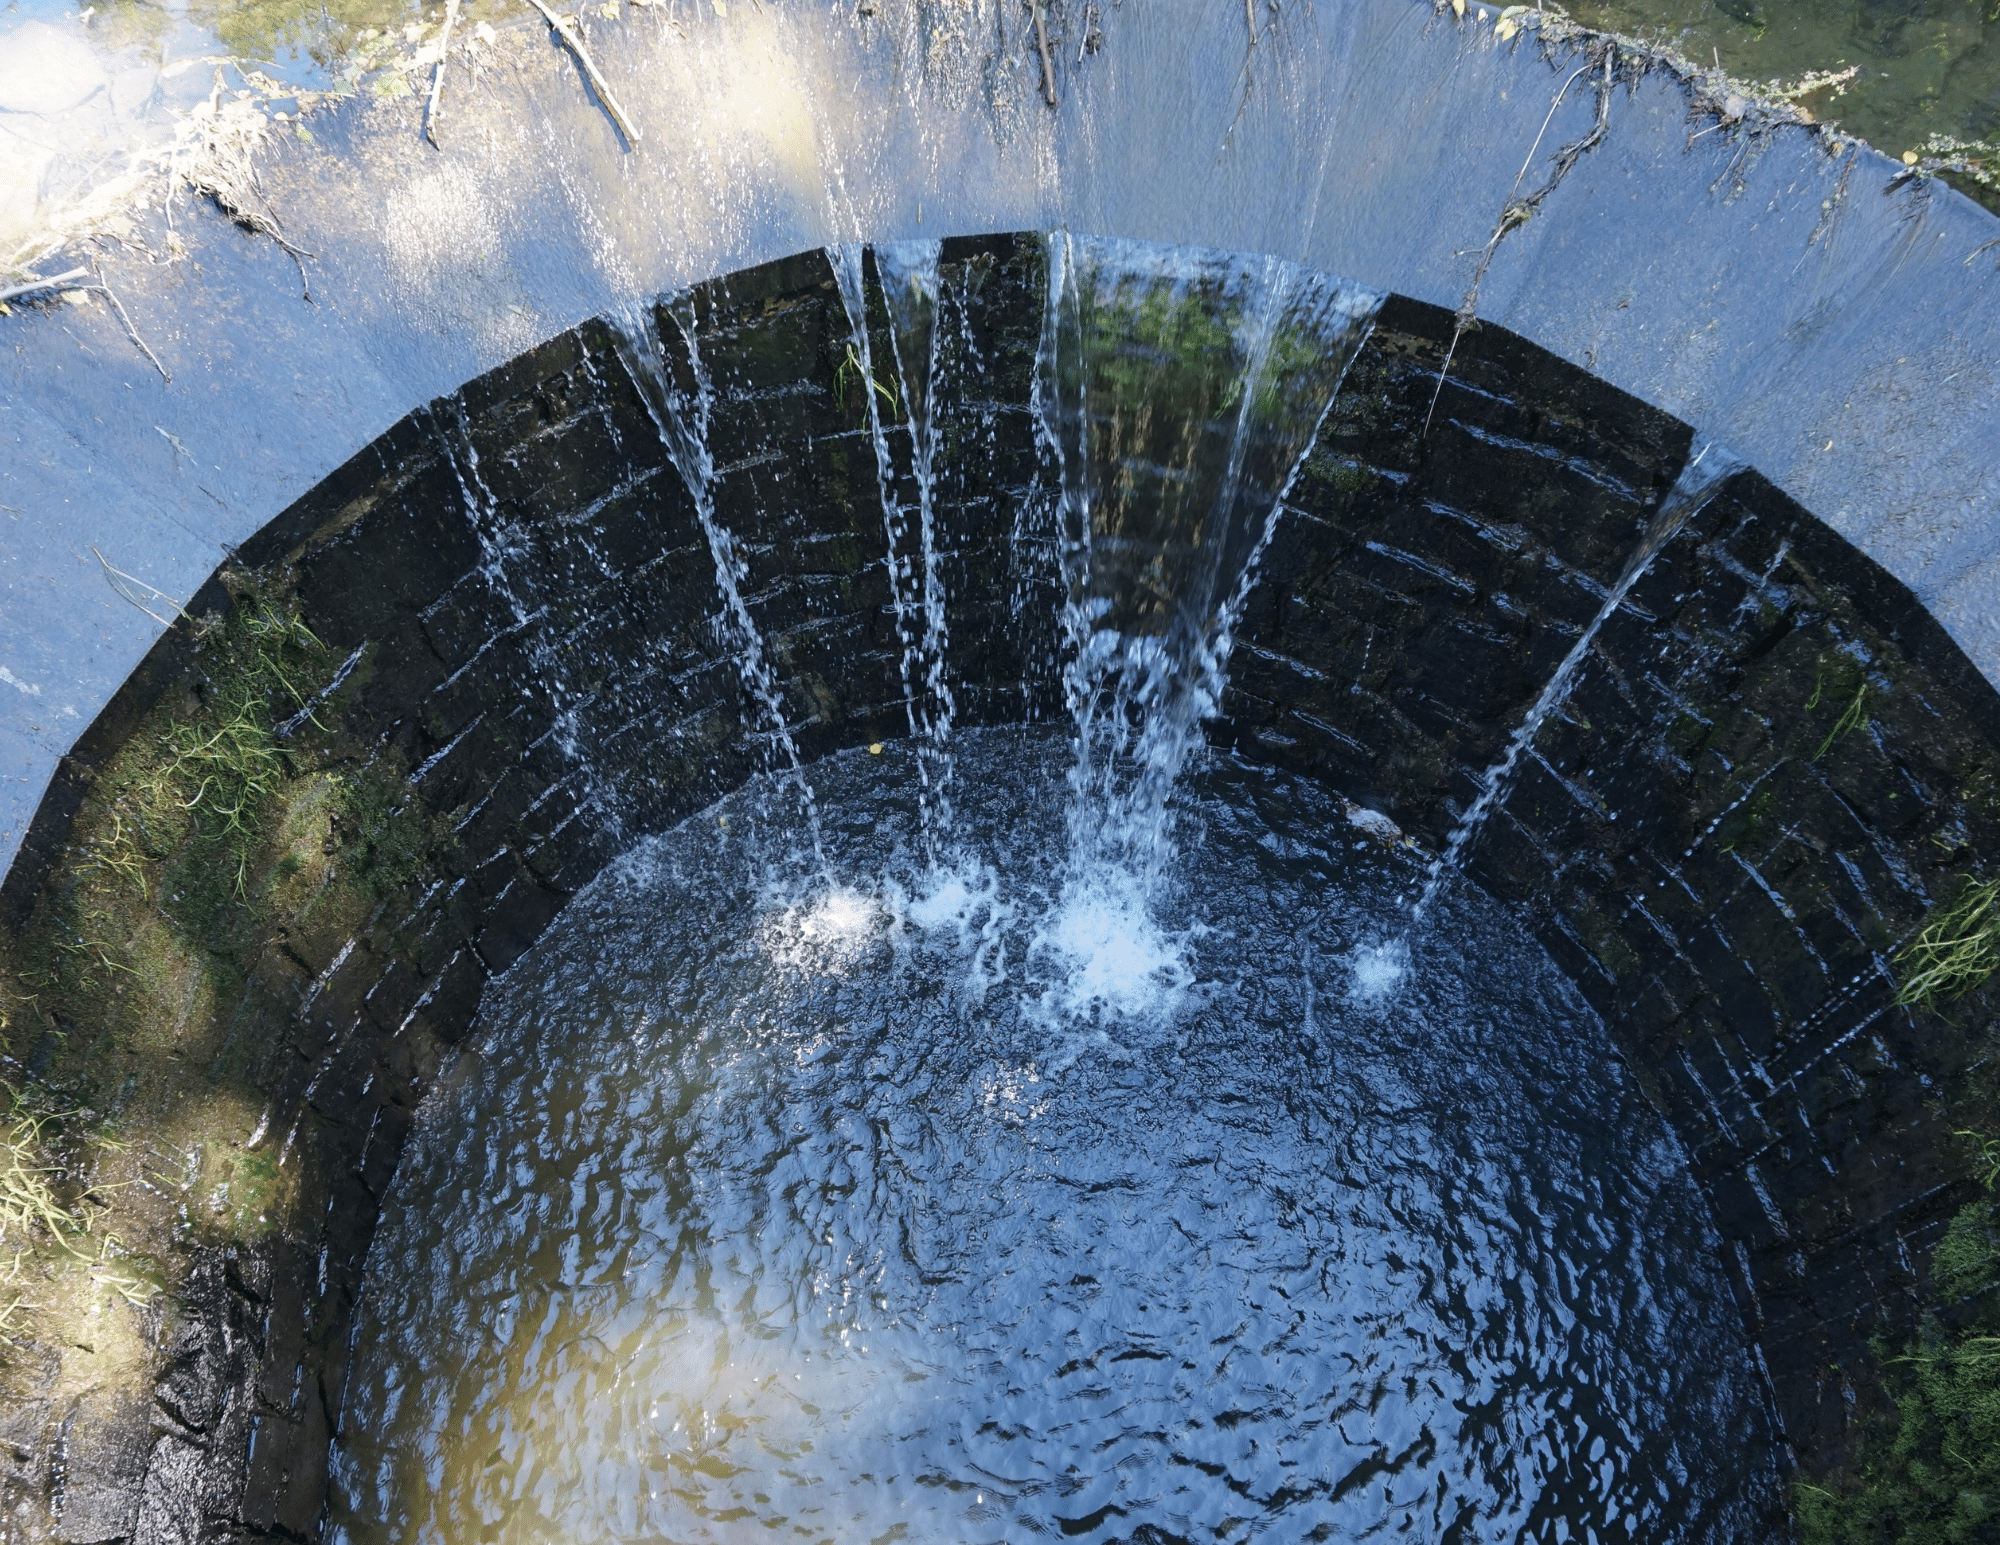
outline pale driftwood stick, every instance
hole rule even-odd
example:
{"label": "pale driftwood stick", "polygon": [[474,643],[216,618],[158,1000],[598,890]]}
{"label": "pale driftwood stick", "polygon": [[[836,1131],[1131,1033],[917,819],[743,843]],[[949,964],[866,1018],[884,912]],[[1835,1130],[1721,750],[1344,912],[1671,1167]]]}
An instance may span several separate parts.
{"label": "pale driftwood stick", "polygon": [[437,124],[446,72],[450,36],[460,9],[461,0],[448,0],[445,18],[439,42],[439,55],[426,111],[425,133],[435,148],[441,148],[437,136]]}
{"label": "pale driftwood stick", "polygon": [[1257,39],[1258,27],[1255,14],[1254,0],[1245,0],[1246,20],[1249,32],[1250,42],[1253,46]]}
{"label": "pale driftwood stick", "polygon": [[1524,198],[1516,197],[1546,131],[1571,84],[1598,66],[1596,57],[1572,74],[1564,83],[1556,95],[1483,251],[1470,287],[1455,315],[1455,327],[1420,437],[1427,438],[1458,342],[1476,321],[1477,306],[1484,277],[1501,242],[1511,230],[1527,222],[1581,156],[1601,141],[1607,131],[1616,47],[1606,43],[1601,58],[1604,74],[1596,123],[1586,135],[1557,153],[1555,172],[1542,187]]}
{"label": "pale driftwood stick", "polygon": [[167,369],[139,335],[124,307],[110,287],[103,282],[100,274],[94,284],[87,287],[103,292],[120,318],[132,342],[151,362],[167,384],[171,384],[172,378]]}
{"label": "pale driftwood stick", "polygon": [[589,55],[573,20],[559,15],[543,0],[531,0],[532,4],[542,13],[550,26],[578,60],[606,109],[628,141],[635,145],[640,141],[640,136],[618,102],[609,85]]}
{"label": "pale driftwood stick", "polygon": [[1050,107],[1059,106],[1055,88],[1053,61],[1048,43],[1043,5],[1040,0],[1030,0],[1042,68],[1044,97]]}
{"label": "pale driftwood stick", "polygon": [[88,269],[79,268],[51,278],[31,280],[0,290],[0,303],[20,296],[62,287],[80,279],[88,279],[92,277]]}
{"label": "pale driftwood stick", "polygon": [[112,566],[98,548],[92,546],[91,550],[100,563],[108,583],[114,592],[163,626],[171,626],[173,619],[161,616],[146,603],[153,600],[163,601],[180,617],[191,622],[194,620],[181,605],[165,592],[150,584]]}

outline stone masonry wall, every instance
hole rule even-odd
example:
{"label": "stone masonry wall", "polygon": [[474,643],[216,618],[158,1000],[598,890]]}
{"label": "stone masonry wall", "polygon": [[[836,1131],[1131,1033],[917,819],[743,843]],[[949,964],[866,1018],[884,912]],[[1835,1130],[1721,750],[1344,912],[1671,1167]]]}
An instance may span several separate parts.
{"label": "stone masonry wall", "polygon": [[[148,1310],[144,1383],[80,1391],[65,1349],[35,1344],[17,1359],[0,1463],[5,1540],[313,1539],[322,1519],[328,1438],[340,1410],[348,1321],[376,1214],[418,1103],[476,1014],[480,994],[613,853],[702,807],[770,761],[772,747],[722,638],[713,562],[692,504],[600,325],[539,348],[403,422],[257,537],[191,610],[223,605],[250,574],[289,596],[328,653],[325,757],[405,790],[428,835],[414,879],[388,887],[364,914],[308,904],[271,916],[228,1014],[235,1059],[261,1113],[227,1162],[295,1167],[284,1213],[259,1230],[177,1233],[170,1292]],[[1896,1007],[1885,961],[1957,875],[2000,847],[2000,764],[1991,691],[1903,589],[1752,473],[1742,473],[1671,543],[1597,640],[1567,706],[1542,727],[1509,798],[1468,854],[1473,881],[1518,905],[1595,1005],[1680,1136],[1709,1198],[1795,1448],[1814,1466],[1837,1460],[1853,1406],[1872,1399],[1867,1335],[1915,1312],[1926,1247],[1974,1182],[1950,1132],[1990,1090],[1987,1000],[1971,999],[1956,1024]],[[1688,454],[1689,431],[1496,328],[1452,342],[1449,313],[1391,299],[1291,493],[1245,617],[1218,739],[1254,757],[1310,771],[1436,846],[1603,598]],[[745,586],[805,755],[907,732],[875,465],[839,297],[821,253],[707,284],[693,298],[716,401],[717,509],[751,563]],[[942,546],[952,610],[951,675],[963,722],[1006,722],[1050,710],[1056,665],[1045,479],[1027,406],[1042,297],[1033,240],[948,243]],[[76,748],[0,898],[22,938],[52,915],[106,761],[204,666],[201,638],[180,627]],[[49,1084],[103,1081],[74,1025],[7,1053]],[[355,839],[336,825],[325,837],[338,865]],[[891,430],[907,505],[907,437]]]}
{"label": "stone masonry wall", "polygon": [[[1774,1381],[1783,1429],[1809,1469],[1837,1462],[1850,1423],[1878,1396],[1868,1338],[1914,1319],[1929,1248],[1975,1188],[1968,1144],[1951,1136],[1992,1108],[1993,998],[1975,994],[1952,1018],[1896,1006],[1891,957],[1963,875],[2000,850],[2000,748],[1993,692],[1909,593],[1753,472],[1740,473],[1664,550],[1595,640],[1567,701],[1522,756],[1512,791],[1467,854],[1472,881],[1517,906],[1598,1010],[1686,1147]],[[1230,734],[1246,752],[1312,771],[1437,845],[1604,597],[1685,453],[1687,430],[1506,335],[1483,329],[1461,339],[1432,415],[1450,315],[1400,300],[1387,307],[1296,487],[1250,608],[1227,707]]]}

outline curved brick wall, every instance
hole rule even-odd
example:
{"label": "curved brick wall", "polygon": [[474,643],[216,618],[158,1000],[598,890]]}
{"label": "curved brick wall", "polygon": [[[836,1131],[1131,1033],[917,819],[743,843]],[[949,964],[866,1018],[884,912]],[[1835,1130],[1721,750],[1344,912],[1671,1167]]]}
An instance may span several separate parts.
{"label": "curved brick wall", "polygon": [[[329,758],[396,777],[430,815],[422,870],[359,920],[301,909],[270,919],[233,1011],[275,1028],[242,1063],[264,1116],[241,1146],[297,1167],[283,1215],[252,1235],[190,1237],[150,1318],[146,1387],[64,1396],[57,1348],[19,1376],[4,1494],[18,1539],[310,1538],[317,1532],[352,1301],[381,1196],[417,1104],[474,1017],[481,992],[612,853],[702,807],[762,765],[733,665],[717,644],[714,571],[691,506],[600,326],[586,323],[410,416],[246,543],[192,611],[223,604],[248,571],[289,595],[345,674],[325,702]],[[1866,1336],[1913,1315],[1926,1246],[1975,1184],[1946,1140],[1959,1102],[1983,1094],[1988,1035],[1978,1011],[1959,1026],[1894,1008],[1879,963],[1972,853],[1997,843],[1993,691],[1905,588],[1754,472],[1744,472],[1674,541],[1600,636],[1566,710],[1547,723],[1508,802],[1471,855],[1476,882],[1517,904],[1598,1009],[1692,1155],[1763,1348],[1786,1435],[1808,1465],[1836,1462],[1851,1414],[1873,1400]],[[1436,844],[1603,595],[1688,453],[1689,429],[1497,327],[1461,340],[1429,434],[1421,431],[1452,326],[1447,311],[1392,297],[1295,487],[1250,605],[1217,737],[1256,757],[1309,770]],[[750,551],[750,595],[808,755],[903,732],[873,453],[836,379],[847,327],[824,257],[813,252],[702,287],[703,347],[717,380],[718,512]],[[964,718],[999,723],[1052,706],[1049,555],[1013,537],[1016,509],[1044,497],[1027,399],[1042,294],[1036,243],[999,238],[948,243],[947,277],[970,295],[953,407],[944,487],[955,684]],[[203,673],[205,644],[184,624],[167,635],[65,762],[3,892],[17,934],[43,925],[75,863],[96,773],[159,704]],[[1867,722],[1834,733],[1859,694]]]}

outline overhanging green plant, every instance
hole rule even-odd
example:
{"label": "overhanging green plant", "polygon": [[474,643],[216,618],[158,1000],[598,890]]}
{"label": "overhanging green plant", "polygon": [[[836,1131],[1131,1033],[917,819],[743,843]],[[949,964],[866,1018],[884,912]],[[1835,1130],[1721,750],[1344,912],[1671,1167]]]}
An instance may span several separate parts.
{"label": "overhanging green plant", "polygon": [[1975,990],[2000,970],[2000,879],[1982,882],[1966,876],[1954,898],[1935,907],[1914,939],[1894,958],[1904,973],[1896,997],[1897,1004],[1937,1010],[1942,1004]]}
{"label": "overhanging green plant", "polygon": [[[1953,1311],[1954,1326],[1930,1315],[1898,1353],[1878,1345],[1899,1418],[1893,1431],[1878,1431],[1863,1441],[1852,1481],[1795,1482],[1794,1497],[1802,1545],[1966,1545],[1991,1540],[2000,1529],[2000,1333],[1993,1292],[2000,1283],[1995,1204],[1983,1198],[1963,1208],[1932,1255],[1932,1283],[1938,1302]],[[1982,1138],[1984,1152],[2000,1148],[2000,1141]]]}

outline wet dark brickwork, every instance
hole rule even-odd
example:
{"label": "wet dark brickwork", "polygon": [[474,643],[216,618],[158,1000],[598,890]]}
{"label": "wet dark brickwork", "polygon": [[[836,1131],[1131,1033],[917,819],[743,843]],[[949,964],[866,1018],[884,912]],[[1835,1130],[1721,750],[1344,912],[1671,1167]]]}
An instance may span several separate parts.
{"label": "wet dark brickwork", "polygon": [[[1962,1129],[1991,1101],[1991,1000],[1975,995],[1945,1018],[1896,1006],[1888,963],[1935,903],[2000,842],[2000,760],[1992,691],[1909,593],[1753,472],[1743,472],[1671,541],[1595,640],[1568,699],[1522,756],[1511,793],[1467,853],[1470,878],[1531,916],[1544,943],[1593,1003],[1687,1149],[1771,1373],[1784,1430],[1808,1469],[1834,1464],[1857,1407],[1879,1399],[1868,1339],[1913,1321],[1929,1248],[1975,1188]],[[1249,610],[1224,733],[1247,753],[1315,773],[1439,845],[1562,658],[1597,611],[1689,449],[1687,430],[1509,336],[1485,329],[1462,338],[1438,394],[1450,316],[1400,300],[1389,304],[1297,484]]]}
{"label": "wet dark brickwork", "polygon": [[[602,325],[592,324],[541,347],[399,424],[234,555],[236,568],[286,592],[343,673],[324,710],[338,764],[389,775],[434,816],[422,880],[393,890],[360,931],[282,918],[241,988],[240,1020],[287,1027],[281,1042],[259,1049],[255,1078],[271,1116],[247,1149],[278,1153],[304,1180],[283,1227],[253,1243],[192,1247],[171,1300],[153,1310],[156,1387],[88,1396],[66,1407],[35,1398],[35,1370],[7,1424],[0,1539],[309,1539],[319,1533],[355,1294],[375,1221],[419,1101],[473,1021],[486,980],[518,959],[574,890],[643,833],[667,828],[775,762],[770,725],[744,690],[722,619],[713,558],[691,500]],[[850,329],[825,255],[816,252],[706,285],[694,295],[702,357],[714,384],[715,506],[750,566],[741,590],[762,634],[803,756],[908,733],[867,387],[845,364]],[[1019,720],[1055,654],[1046,637],[1015,623],[1014,595],[1044,591],[1050,554],[1009,541],[1013,511],[1033,503],[1037,460],[1027,404],[1041,300],[1037,249],[1003,240],[954,244],[946,256],[948,415],[939,546],[955,605],[952,661],[960,723]],[[204,667],[185,626],[171,632],[71,756],[6,887],[6,909],[16,927],[30,917],[92,776],[164,694]],[[885,435],[911,505],[910,438],[893,417]],[[232,587],[215,583],[190,610],[227,606]],[[893,360],[886,330],[871,339],[876,361]],[[1045,595],[1024,612],[1052,617]]]}
{"label": "wet dark brickwork", "polygon": [[[671,825],[771,763],[773,746],[726,647],[712,560],[693,507],[600,324],[560,337],[398,425],[235,556],[288,590],[346,674],[327,705],[345,760],[394,773],[436,819],[423,879],[392,891],[361,930],[281,926],[243,988],[244,1007],[288,1028],[257,1065],[274,1142],[307,1179],[285,1227],[256,1243],[194,1251],[174,1310],[160,1318],[154,1389],[10,1416],[10,1496],[56,1497],[53,1536],[70,1540],[313,1539],[319,1530],[354,1294],[380,1205],[420,1100],[472,1023],[486,979],[516,960],[574,891],[636,837]],[[1957,876],[2000,845],[1994,695],[1909,594],[1753,473],[1742,473],[1671,543],[1597,639],[1572,695],[1523,758],[1514,791],[1468,855],[1472,880],[1520,908],[1593,1003],[1688,1151],[1769,1366],[1786,1434],[1809,1467],[1837,1461],[1851,1414],[1876,1399],[1867,1338],[1915,1314],[1928,1247],[1975,1183],[1952,1132],[1987,1094],[1992,1015],[1977,996],[1947,1020],[1895,1007],[1885,962]],[[1317,776],[1436,847],[1619,572],[1690,451],[1687,429],[1497,329],[1462,338],[1439,393],[1450,315],[1391,299],[1291,493],[1245,616],[1218,742]],[[709,284],[694,297],[716,396],[717,510],[748,556],[750,600],[805,756],[907,733],[873,448],[831,269],[814,253]],[[963,723],[1011,721],[1051,711],[1057,666],[1046,482],[1027,405],[1042,301],[1037,246],[1005,238],[948,245],[942,550],[952,607],[951,677]],[[78,745],[6,885],[11,915],[27,915],[95,766],[197,658],[177,632]]]}

